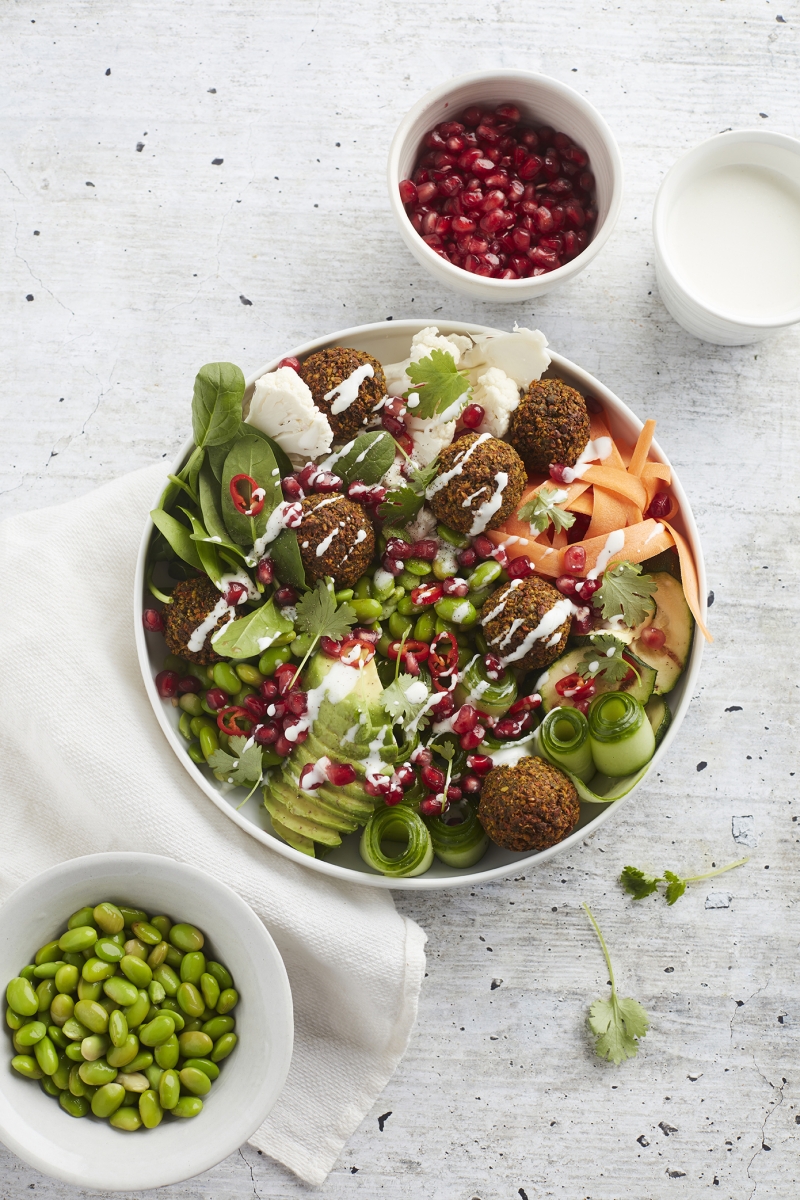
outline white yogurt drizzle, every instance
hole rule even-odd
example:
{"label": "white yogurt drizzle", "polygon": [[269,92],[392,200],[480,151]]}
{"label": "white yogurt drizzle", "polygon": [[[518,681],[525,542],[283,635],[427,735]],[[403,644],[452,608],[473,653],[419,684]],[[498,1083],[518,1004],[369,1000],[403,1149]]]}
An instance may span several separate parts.
{"label": "white yogurt drizzle", "polygon": [[586,579],[597,579],[605,570],[611,557],[621,551],[625,544],[625,532],[623,528],[609,533],[603,548],[599,553],[595,567],[587,573]]}
{"label": "white yogurt drizzle", "polygon": [[348,409],[357,398],[361,383],[366,379],[374,376],[374,369],[371,363],[366,363],[359,366],[339,384],[324,395],[325,401],[333,401],[330,408],[331,415],[336,415]]}
{"label": "white yogurt drizzle", "polygon": [[317,546],[315,552],[317,557],[321,557],[329,549],[334,537],[338,535],[341,529],[337,526],[324,538],[320,542]]}
{"label": "white yogurt drizzle", "polygon": [[506,591],[497,606],[481,619],[481,624],[485,626],[503,611],[510,596],[512,591],[523,583],[523,579],[515,579],[510,582]]}
{"label": "white yogurt drizzle", "polygon": [[503,498],[503,493],[508,483],[508,473],[500,471],[494,475],[496,488],[492,495],[478,507],[473,516],[473,522],[469,532],[471,536],[475,536],[483,532],[494,515],[502,506]]}
{"label": "white yogurt drizzle", "polygon": [[573,467],[563,470],[563,483],[570,484],[577,479],[582,478],[592,461],[596,460],[605,461],[612,453],[613,445],[611,437],[602,437],[589,441]]}
{"label": "white yogurt drizzle", "polygon": [[334,706],[340,704],[357,686],[360,675],[359,669],[337,662],[336,661],[318,687],[309,690],[307,694],[307,711],[295,724],[285,731],[286,738],[291,742],[295,742],[300,732],[309,730],[318,718],[323,699],[328,699]]}
{"label": "white yogurt drizzle", "polygon": [[548,645],[553,645],[552,637],[559,627],[567,621],[579,609],[567,598],[563,598],[555,603],[552,608],[547,611],[534,629],[527,634],[519,646],[508,655],[502,656],[502,660],[506,665],[524,658],[533,647],[536,642],[551,639]]}
{"label": "white yogurt drizzle", "polygon": [[491,435],[487,433],[481,435],[461,454],[453,468],[442,473],[430,484],[426,491],[426,499],[430,500],[433,496],[450,483],[453,478],[462,473],[464,466],[470,457],[479,446],[490,439]]}
{"label": "white yogurt drizzle", "polygon": [[221,597],[212,611],[193,631],[187,643],[188,650],[194,653],[201,651],[205,644],[207,636],[217,623],[220,618],[229,613],[228,620],[220,630],[220,634],[235,617],[235,608],[228,605],[224,597]]}
{"label": "white yogurt drizzle", "polygon": [[645,540],[646,545],[650,540],[658,535],[663,532],[664,528],[663,524],[657,522]]}
{"label": "white yogurt drizzle", "polygon": [[263,555],[267,545],[276,539],[287,525],[286,520],[289,510],[296,512],[298,507],[297,502],[282,501],[270,515],[264,532],[255,542],[251,552],[246,558],[247,565],[254,565]]}

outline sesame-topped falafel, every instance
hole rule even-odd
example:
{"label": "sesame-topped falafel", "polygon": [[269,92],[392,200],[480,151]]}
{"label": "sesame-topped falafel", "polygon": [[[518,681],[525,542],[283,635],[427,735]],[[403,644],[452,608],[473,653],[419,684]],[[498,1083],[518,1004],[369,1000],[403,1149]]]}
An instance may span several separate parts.
{"label": "sesame-topped falafel", "polygon": [[517,508],[527,481],[524,466],[519,456],[511,446],[486,434],[468,434],[455,441],[440,454],[437,478],[429,486],[426,494],[430,507],[437,518],[456,531],[474,536],[489,528],[497,528]]}
{"label": "sesame-topped falafel", "polygon": [[207,632],[201,648],[195,651],[189,649],[188,644],[193,634],[212,612],[220,601],[221,594],[206,574],[177,582],[172,594],[172,603],[165,606],[162,615],[164,622],[164,637],[170,652],[188,661],[208,665],[222,660],[214,650],[211,641],[212,632],[229,622],[230,615],[227,609]]}
{"label": "sesame-topped falafel", "polygon": [[312,582],[330,575],[338,588],[353,586],[366,570],[372,558],[375,547],[374,531],[363,507],[340,494],[311,495],[302,501],[303,516],[301,525],[296,530],[302,562],[308,579]]}
{"label": "sesame-topped falafel", "polygon": [[590,419],[584,398],[579,392],[559,379],[533,380],[519,405],[511,415],[506,437],[519,453],[529,473],[547,473],[551,463],[573,466],[588,443],[590,435]]}
{"label": "sesame-topped falafel", "polygon": [[516,766],[499,766],[492,769],[484,780],[478,813],[479,818],[490,838],[501,847],[518,852],[547,849],[559,842],[573,830],[580,816],[580,807],[577,790],[564,772],[539,757],[523,757]]}
{"label": "sesame-topped falafel", "polygon": [[[565,648],[571,625],[572,605],[550,584],[537,576],[531,576],[523,580],[514,579],[504,584],[487,598],[482,609],[481,621],[489,649],[505,662],[529,670],[547,667],[559,657]],[[537,638],[531,636],[538,631]]]}
{"label": "sesame-topped falafel", "polygon": [[[362,432],[376,406],[386,396],[386,384],[383,369],[378,360],[365,352],[345,347],[333,347],[313,353],[301,364],[300,375],[311,390],[314,403],[327,417],[335,438],[349,439]],[[356,371],[358,374],[351,384],[346,383]]]}

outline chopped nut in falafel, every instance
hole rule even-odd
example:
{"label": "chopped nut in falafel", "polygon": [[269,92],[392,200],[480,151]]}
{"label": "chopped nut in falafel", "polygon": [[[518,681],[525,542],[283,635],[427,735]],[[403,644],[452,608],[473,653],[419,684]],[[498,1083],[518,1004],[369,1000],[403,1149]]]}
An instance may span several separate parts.
{"label": "chopped nut in falafel", "polygon": [[332,347],[312,354],[301,364],[300,375],[311,390],[314,403],[327,417],[335,438],[352,438],[363,430],[374,410],[386,394],[385,377],[381,363],[365,352],[345,347]]}
{"label": "chopped nut in falafel", "polygon": [[529,473],[547,473],[551,463],[573,466],[588,443],[590,435],[590,419],[584,398],[579,392],[559,379],[534,380],[517,408],[511,415],[506,438],[519,453]]}
{"label": "chopped nut in falafel", "polygon": [[514,579],[504,584],[487,598],[482,608],[481,621],[489,648],[506,664],[513,664],[528,670],[547,667],[563,653],[570,630],[574,606],[550,584],[535,575],[522,580]]}
{"label": "chopped nut in falafel", "polygon": [[327,495],[312,495],[302,501],[303,517],[297,533],[301,557],[307,578],[312,581],[331,575],[338,588],[353,586],[366,570],[374,553],[375,545],[374,531],[363,507],[340,494]]}
{"label": "chopped nut in falafel", "polygon": [[222,599],[220,593],[206,574],[178,582],[172,592],[172,603],[165,606],[162,614],[164,622],[164,636],[169,650],[183,659],[201,664],[209,664],[221,661],[220,655],[213,650],[211,639],[213,632],[228,623],[230,615],[227,605],[217,621],[201,634],[198,629],[211,615]]}
{"label": "chopped nut in falafel", "polygon": [[489,528],[497,528],[516,509],[527,482],[524,466],[519,456],[511,446],[486,434],[469,434],[460,438],[440,454],[437,478],[428,487],[426,495],[432,510],[438,519],[456,531],[474,536]]}
{"label": "chopped nut in falafel", "polygon": [[499,846],[517,852],[546,849],[564,839],[575,827],[581,814],[577,790],[564,772],[539,757],[523,757],[516,766],[500,766],[493,768],[485,778],[481,794],[478,816],[490,838]]}

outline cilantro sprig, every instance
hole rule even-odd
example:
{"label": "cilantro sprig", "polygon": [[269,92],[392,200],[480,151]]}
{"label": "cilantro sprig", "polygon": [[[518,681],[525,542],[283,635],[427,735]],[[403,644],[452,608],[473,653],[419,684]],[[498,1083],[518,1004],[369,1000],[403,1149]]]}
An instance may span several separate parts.
{"label": "cilantro sprig", "polygon": [[604,572],[602,586],[592,595],[592,602],[595,607],[601,608],[604,619],[622,615],[625,625],[632,627],[639,624],[654,610],[655,602],[652,596],[659,588],[652,576],[641,574],[642,568],[640,564],[634,564],[623,560],[614,564]]}
{"label": "cilantro sprig", "polygon": [[[467,376],[459,372],[452,355],[440,349],[433,349],[428,356],[410,364],[405,370],[413,386],[403,395],[413,416],[429,420],[453,408],[453,414],[449,419],[455,420],[468,401],[471,391],[471,386]],[[459,408],[454,408],[460,399],[462,403]]]}
{"label": "cilantro sprig", "polygon": [[294,686],[303,668],[313,652],[321,637],[326,636],[338,641],[344,638],[357,620],[355,611],[350,604],[345,603],[337,607],[333,596],[323,580],[319,580],[314,590],[305,593],[297,604],[296,626],[304,633],[311,635],[312,641],[293,678],[290,686]]}
{"label": "cilantro sprig", "polygon": [[383,691],[381,698],[382,704],[393,724],[409,725],[424,719],[423,715],[429,698],[428,690],[422,701],[411,700],[407,694],[411,686],[420,682],[419,676],[415,677],[407,673],[403,673],[398,675],[395,681]]}
{"label": "cilantro sprig", "polygon": [[[438,457],[425,467],[415,467],[410,473],[406,485],[389,491],[385,499],[378,508],[377,513],[381,520],[401,528],[413,520],[423,506],[427,489],[438,473]],[[400,446],[401,453],[406,454]]]}
{"label": "cilantro sprig", "polygon": [[263,778],[261,747],[255,743],[247,745],[248,739],[243,736],[235,736],[228,739],[233,755],[219,748],[207,759],[212,769],[224,775],[227,782],[237,786],[253,785],[243,804],[249,799]]}
{"label": "cilantro sprig", "polygon": [[625,1060],[636,1056],[641,1041],[649,1028],[649,1018],[643,1006],[635,999],[618,997],[613,967],[608,949],[600,928],[588,905],[584,903],[583,907],[597,934],[607,965],[611,987],[610,999],[596,999],[590,1007],[588,1024],[596,1039],[595,1052],[600,1058],[618,1065]]}
{"label": "cilantro sprig", "polygon": [[620,683],[632,669],[638,675],[637,669],[622,656],[627,646],[612,634],[599,634],[594,636],[581,661],[578,665],[578,670],[584,679],[596,679],[602,676],[604,683]]}
{"label": "cilantro sprig", "polygon": [[576,518],[574,514],[558,506],[567,496],[567,492],[544,485],[535,495],[518,510],[518,518],[529,523],[532,530],[542,534],[552,522],[555,532],[571,528]]}
{"label": "cilantro sprig", "polygon": [[714,877],[743,865],[750,860],[748,855],[738,860],[711,871],[693,876],[682,877],[671,871],[665,870],[662,876],[655,876],[633,866],[625,866],[618,880],[625,891],[638,900],[657,892],[659,884],[665,883],[664,897],[671,907],[684,893],[688,884]]}

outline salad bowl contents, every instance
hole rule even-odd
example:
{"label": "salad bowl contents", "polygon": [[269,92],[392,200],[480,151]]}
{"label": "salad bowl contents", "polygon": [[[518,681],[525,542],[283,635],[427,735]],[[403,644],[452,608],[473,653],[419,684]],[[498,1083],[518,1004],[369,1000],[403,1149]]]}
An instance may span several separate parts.
{"label": "salad bowl contents", "polygon": [[262,371],[249,387],[232,364],[210,364],[197,376],[192,411],[194,438],[155,507],[139,565],[147,593],[138,633],[153,701],[168,736],[209,795],[257,836],[329,873],[396,886],[438,886],[513,871],[523,855],[548,855],[631,791],[648,770],[671,724],[689,704],[684,672],[698,668],[704,622],[702,563],[690,512],[672,472],[653,442],[654,421],[642,425],[595,380],[549,352],[542,333],[409,323],[373,327],[305,348]]}

